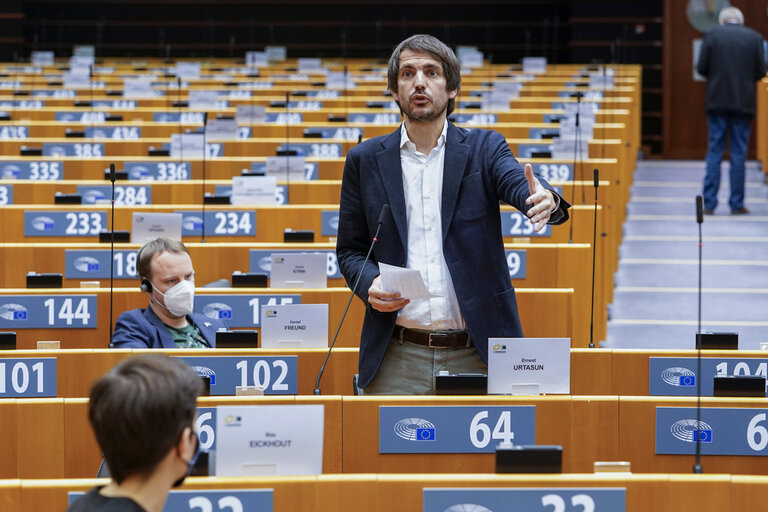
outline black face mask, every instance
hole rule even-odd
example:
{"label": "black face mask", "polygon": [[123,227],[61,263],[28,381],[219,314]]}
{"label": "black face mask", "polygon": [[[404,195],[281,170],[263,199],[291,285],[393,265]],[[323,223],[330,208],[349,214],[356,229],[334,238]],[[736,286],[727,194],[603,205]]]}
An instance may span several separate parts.
{"label": "black face mask", "polygon": [[173,488],[177,488],[182,485],[187,476],[189,476],[192,472],[199,456],[200,452],[200,445],[199,440],[196,433],[192,432],[195,440],[195,445],[196,447],[192,457],[188,463],[187,469],[184,475],[174,482]]}

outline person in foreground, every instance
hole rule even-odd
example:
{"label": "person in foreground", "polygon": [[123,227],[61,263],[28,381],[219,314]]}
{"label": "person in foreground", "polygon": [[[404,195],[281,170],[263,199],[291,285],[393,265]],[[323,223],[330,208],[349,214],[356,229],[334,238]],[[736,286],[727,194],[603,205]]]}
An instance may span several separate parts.
{"label": "person in foreground", "polygon": [[[341,192],[337,251],[340,269],[350,287],[362,272],[358,295],[366,306],[361,338],[358,385],[367,394],[434,394],[434,374],[444,369],[453,372],[486,372],[488,337],[523,337],[504,249],[500,219],[499,200],[512,205],[529,217],[536,230],[568,220],[568,203],[554,192],[550,185],[534,176],[530,164],[523,168],[513,156],[504,137],[496,131],[457,128],[446,117],[453,111],[460,86],[460,65],[453,51],[431,35],[415,35],[401,42],[389,60],[388,87],[405,120],[399,129],[391,134],[370,139],[350,150],[346,159]],[[432,297],[417,301],[381,287],[379,262],[419,270]],[[384,205],[389,206],[370,260],[362,266]]]}
{"label": "person in foreground", "polygon": [[142,290],[149,298],[148,308],[131,310],[123,313],[117,319],[110,346],[114,348],[214,348],[216,331],[227,328],[225,322],[193,312],[195,287],[193,265],[187,249],[181,242],[165,238],[159,238],[145,244],[138,252],[136,267]]}
{"label": "person in foreground", "polygon": [[729,204],[732,214],[749,214],[748,209],[744,206],[745,164],[752,120],[756,110],[756,83],[766,74],[764,40],[760,34],[744,26],[744,16],[738,8],[726,7],[719,12],[719,25],[707,32],[703,38],[696,68],[699,74],[707,78],[706,103],[708,130],[708,146],[706,158],[706,170],[703,185],[704,214],[712,215],[718,203],[717,195],[720,183],[722,157],[725,147],[726,133],[730,131],[730,191]]}
{"label": "person in foreground", "polygon": [[202,391],[202,382],[190,367],[178,359],[159,354],[142,354],[124,360],[95,383],[91,390],[88,414],[93,431],[111,472],[112,479],[107,485],[94,487],[70,506],[66,512],[161,512],[170,488],[180,486],[193,467],[199,450],[199,442],[193,426],[196,414],[196,399]]}

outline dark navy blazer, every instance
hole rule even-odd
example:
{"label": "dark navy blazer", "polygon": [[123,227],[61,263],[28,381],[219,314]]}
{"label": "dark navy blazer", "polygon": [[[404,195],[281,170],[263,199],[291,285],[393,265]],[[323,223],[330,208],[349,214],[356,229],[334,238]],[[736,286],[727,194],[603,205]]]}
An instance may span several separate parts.
{"label": "dark navy blazer", "polygon": [[[137,309],[126,311],[118,317],[112,337],[112,344],[114,348],[155,348],[174,349],[176,346],[167,327],[154,312],[150,306],[145,309]],[[226,324],[220,320],[209,318],[199,313],[191,313],[187,318],[199,329],[201,334],[211,346],[215,347],[216,332],[221,328],[226,329]]]}
{"label": "dark navy blazer", "polygon": [[[441,213],[444,254],[462,314],[479,355],[487,361],[488,337],[522,337],[523,333],[518,316],[514,290],[511,284],[502,238],[499,202],[506,202],[524,212],[530,207],[524,203],[530,194],[523,168],[513,156],[504,137],[496,131],[458,128],[449,122],[445,150]],[[363,269],[357,294],[367,306],[361,335],[359,359],[359,387],[367,387],[377,373],[394,330],[397,312],[382,313],[371,308],[367,301],[368,288],[379,272],[377,262],[405,267],[407,256],[407,218],[400,157],[400,128],[391,134],[370,139],[351,149],[346,160],[341,191],[337,252],[340,269],[351,289],[360,271],[384,204],[390,204],[390,214],[385,219],[371,258]],[[558,224],[567,221],[569,204],[561,198],[560,207],[552,216],[549,223]],[[553,190],[549,184],[540,179],[543,187]]]}

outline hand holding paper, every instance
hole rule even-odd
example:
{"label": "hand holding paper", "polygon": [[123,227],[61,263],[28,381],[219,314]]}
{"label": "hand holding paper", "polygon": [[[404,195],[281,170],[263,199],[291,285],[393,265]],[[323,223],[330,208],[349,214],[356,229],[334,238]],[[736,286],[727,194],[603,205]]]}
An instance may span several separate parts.
{"label": "hand holding paper", "polygon": [[379,267],[381,279],[381,285],[384,290],[399,292],[400,296],[412,300],[426,299],[433,296],[428,291],[420,273],[417,269],[410,269],[379,263]]}

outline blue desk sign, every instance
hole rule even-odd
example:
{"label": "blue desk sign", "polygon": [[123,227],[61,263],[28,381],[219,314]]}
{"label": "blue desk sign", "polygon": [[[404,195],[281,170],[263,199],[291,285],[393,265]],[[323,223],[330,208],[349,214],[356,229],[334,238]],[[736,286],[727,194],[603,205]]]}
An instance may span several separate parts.
{"label": "blue desk sign", "polygon": [[216,447],[216,433],[217,411],[216,407],[197,407],[197,414],[194,426],[200,443],[200,449],[204,451],[215,451]]}
{"label": "blue desk sign", "polygon": [[137,140],[141,138],[141,128],[136,126],[89,126],[85,128],[85,136],[88,138],[95,138],[119,140]]}
{"label": "blue desk sign", "polygon": [[202,112],[155,112],[153,115],[153,122],[168,123],[191,124],[196,124],[203,125],[204,116]]}
{"label": "blue desk sign", "polygon": [[[318,179],[318,162],[304,162],[305,180],[309,181]],[[266,173],[266,162],[252,162],[251,172],[261,172]],[[278,176],[278,181],[280,181],[280,176]]]}
{"label": "blue desk sign", "polygon": [[496,124],[498,121],[498,117],[496,114],[488,113],[477,113],[475,114],[456,114],[453,116],[456,124],[479,125],[487,125]]}
{"label": "blue desk sign", "polygon": [[57,359],[53,358],[0,358],[0,398],[43,397],[57,397]]}
{"label": "blue desk sign", "polygon": [[0,206],[13,204],[14,190],[12,185],[2,185],[0,188]]}
{"label": "blue desk sign", "polygon": [[[649,396],[697,396],[697,358],[669,357],[649,357]],[[701,360],[702,377],[701,386],[702,396],[713,396],[713,379],[717,376],[768,376],[768,358],[714,358],[706,357]]]}
{"label": "blue desk sign", "polygon": [[563,114],[544,113],[543,118],[543,122],[546,123],[559,123],[559,121],[563,116]]}
{"label": "blue desk sign", "polygon": [[[170,491],[161,512],[241,512],[246,511],[273,512],[273,489],[247,489],[213,490],[199,489],[201,490],[174,490]],[[86,493],[84,492],[68,492],[69,506]]]}
{"label": "blue desk sign", "polygon": [[[110,273],[109,263],[110,257],[110,250],[65,250],[65,270],[64,274],[67,279],[110,279]],[[136,262],[137,250],[115,250],[113,258],[113,274],[115,279],[136,279]]]}
{"label": "blue desk sign", "polygon": [[548,182],[555,181],[573,181],[573,164],[534,164],[533,167],[535,172]]}
{"label": "blue desk sign", "polygon": [[55,121],[60,122],[90,124],[103,124],[106,122],[107,112],[101,111],[93,111],[87,110],[85,111],[59,111],[55,112]]}
{"label": "blue desk sign", "polygon": [[551,237],[551,225],[546,225],[540,232],[536,232],[529,218],[519,211],[512,212],[501,212],[502,234],[506,237]]}
{"label": "blue desk sign", "polygon": [[337,236],[338,227],[339,219],[339,213],[337,210],[331,211],[326,210],[321,212],[321,236]]}
{"label": "blue desk sign", "polygon": [[[7,109],[14,109],[37,110],[41,109],[45,106],[45,102],[40,100],[13,100],[11,101],[4,101],[0,102],[0,108]],[[34,93],[33,96],[37,96]]]}
{"label": "blue desk sign", "polygon": [[321,133],[322,138],[326,138],[347,140],[356,142],[359,137],[363,136],[363,129],[356,127],[310,127],[309,130]]}
{"label": "blue desk sign", "polygon": [[546,143],[538,143],[518,144],[517,149],[515,156],[519,159],[527,159],[532,158],[532,152],[547,152],[552,150],[552,144],[548,142]]}
{"label": "blue desk sign", "polygon": [[54,181],[63,179],[64,163],[57,161],[7,161],[5,162],[0,162],[0,178],[5,179],[36,180]]}
{"label": "blue desk sign", "polygon": [[322,101],[310,100],[301,100],[299,101],[289,101],[288,106],[289,109],[304,110],[311,110],[313,111],[320,110],[324,107]]}
{"label": "blue desk sign", "polygon": [[0,330],[55,328],[96,328],[98,317],[96,295],[2,295],[0,299]]}
{"label": "blue desk sign", "polygon": [[701,419],[697,429],[697,412],[695,407],[656,407],[656,454],[674,454],[691,455],[695,453],[696,439],[701,438],[701,454],[706,455],[731,455],[764,456],[768,455],[768,408],[701,408]]}
{"label": "blue desk sign", "polygon": [[[222,320],[231,328],[247,328],[260,327],[260,305],[268,305],[301,304],[301,295],[295,294],[291,295],[283,294],[235,295],[231,294],[221,295],[197,294],[195,298],[194,311],[208,317]],[[0,318],[3,313],[0,309]]]}
{"label": "blue desk sign", "polygon": [[134,100],[97,100],[92,102],[93,108],[106,108],[114,110],[135,110],[137,107],[137,102]]}
{"label": "blue desk sign", "polygon": [[[34,97],[67,98],[73,98],[77,97],[77,91],[69,89],[58,89],[54,90],[50,90],[46,91],[42,90],[33,91],[31,95]],[[59,80],[63,77],[60,75],[50,75],[47,76],[42,77],[49,80]]]}
{"label": "blue desk sign", "polygon": [[[143,185],[115,185],[115,206],[151,205],[152,201],[151,186]],[[82,204],[96,204],[100,201],[110,201],[112,196],[112,189],[111,185],[77,185],[77,193],[82,196]]]}
{"label": "blue desk sign", "polygon": [[377,125],[377,126],[384,125],[397,125],[401,120],[399,113],[380,113],[358,112],[352,112],[348,114],[348,119],[350,123],[363,123]]}
{"label": "blue desk sign", "polygon": [[105,156],[104,151],[104,145],[100,143],[43,143],[43,155],[57,157],[63,156],[86,157],[100,157]]}
{"label": "blue desk sign", "polygon": [[327,257],[327,278],[342,278],[339,268],[335,251],[331,250],[325,251],[319,251],[315,250],[311,251],[303,250],[274,250],[250,250],[250,272],[265,272],[270,275],[271,269],[271,253],[300,253],[304,252],[321,253],[325,253]]}
{"label": "blue desk sign", "polygon": [[423,512],[594,512],[626,512],[626,488],[578,488],[554,487],[552,488],[423,488]]}
{"label": "blue desk sign", "polygon": [[256,386],[264,388],[264,394],[277,395],[296,395],[298,391],[298,356],[233,356],[198,356],[196,357],[179,357],[186,363],[198,374],[210,376],[211,380],[211,395],[236,395],[236,386]]}
{"label": "blue desk sign", "polygon": [[188,162],[170,161],[156,161],[154,162],[125,162],[124,169],[128,174],[128,180],[176,181],[190,180],[190,165]]}
{"label": "blue desk sign", "polygon": [[29,126],[9,125],[5,126],[0,126],[0,140],[19,139],[25,139],[29,137]]}
{"label": "blue desk sign", "polygon": [[239,126],[237,132],[237,138],[241,140],[246,139],[248,139],[252,137],[252,128],[249,126]]}
{"label": "blue desk sign", "polygon": [[[290,143],[290,149],[294,149],[298,152],[298,156],[312,157],[317,158],[338,158],[342,157],[342,145],[337,143]],[[283,150],[285,146],[280,146],[277,150]]]}
{"label": "blue desk sign", "polygon": [[292,112],[288,113],[283,112],[279,113],[266,113],[265,123],[286,124],[299,124],[303,122],[303,114],[296,112]]}
{"label": "blue desk sign", "polygon": [[98,212],[92,211],[24,211],[24,237],[73,237],[98,236],[101,231],[108,228],[107,213],[102,211]]}
{"label": "blue desk sign", "polygon": [[526,279],[527,263],[527,254],[525,250],[506,250],[505,252],[511,279]]}
{"label": "blue desk sign", "polygon": [[309,91],[303,91],[306,96],[308,97],[324,99],[330,99],[339,98],[341,94],[339,90],[311,90]]}
{"label": "blue desk sign", "polygon": [[[205,234],[212,236],[245,236],[256,235],[256,211],[213,211],[205,210]],[[176,211],[182,214],[182,236],[198,236],[202,235],[203,229],[203,219],[201,211]]]}
{"label": "blue desk sign", "polygon": [[493,453],[499,443],[507,441],[517,444],[535,444],[535,406],[380,406],[379,411],[379,453]]}

